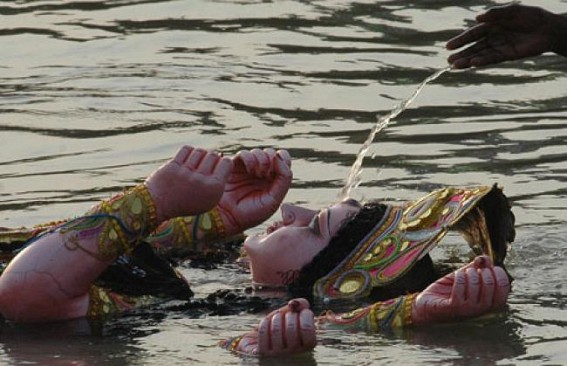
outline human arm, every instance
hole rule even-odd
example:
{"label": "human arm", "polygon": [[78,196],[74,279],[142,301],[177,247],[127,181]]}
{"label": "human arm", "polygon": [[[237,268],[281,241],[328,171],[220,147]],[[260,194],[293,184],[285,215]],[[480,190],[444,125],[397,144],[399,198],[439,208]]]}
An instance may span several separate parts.
{"label": "human arm", "polygon": [[448,41],[445,47],[449,50],[455,50],[466,45],[472,44],[467,48],[449,56],[448,61],[453,67],[459,69],[483,66],[510,60],[515,60],[535,56],[551,51],[567,57],[567,17],[549,12],[541,8],[516,4],[511,4],[498,7],[494,7],[476,17],[477,24]]}

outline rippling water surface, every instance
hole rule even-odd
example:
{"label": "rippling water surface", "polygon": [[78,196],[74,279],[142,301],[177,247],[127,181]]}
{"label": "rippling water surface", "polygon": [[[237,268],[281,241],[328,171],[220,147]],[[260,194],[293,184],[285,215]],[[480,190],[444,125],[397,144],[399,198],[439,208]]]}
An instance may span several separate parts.
{"label": "rippling water surface", "polygon": [[[428,76],[446,66],[444,43],[471,22],[477,13],[502,1],[334,1],[215,1],[211,0],[21,1],[0,2],[0,226],[30,225],[82,213],[94,203],[143,178],[185,143],[232,153],[244,148],[271,146],[288,149],[293,156],[294,184],[287,201],[318,207],[336,199],[361,146],[379,115],[386,114]],[[509,269],[516,278],[508,312],[497,318],[452,326],[418,330],[397,337],[325,333],[315,353],[283,361],[261,361],[268,364],[463,365],[567,365],[567,297],[566,282],[567,132],[567,59],[548,55],[536,59],[505,64],[499,67],[446,73],[425,88],[414,103],[377,136],[363,164],[361,184],[352,194],[356,198],[413,199],[439,185],[502,184],[513,203],[518,225],[517,239],[510,254]],[[0,329],[0,363],[49,365],[136,364],[247,364],[259,361],[238,359],[215,347],[216,340],[248,330],[260,317],[252,315],[192,319],[177,313],[149,319],[122,319],[96,338],[77,324],[75,329],[7,327]],[[223,269],[211,272],[186,268],[185,273],[199,294],[246,282],[246,276]],[[558,12],[566,12],[567,1],[525,1]]]}

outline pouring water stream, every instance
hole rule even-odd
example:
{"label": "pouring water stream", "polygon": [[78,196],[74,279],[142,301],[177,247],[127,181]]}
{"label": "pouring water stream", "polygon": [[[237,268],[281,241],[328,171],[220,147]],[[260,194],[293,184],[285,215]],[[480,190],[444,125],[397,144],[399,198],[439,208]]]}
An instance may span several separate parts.
{"label": "pouring water stream", "polygon": [[357,187],[360,182],[361,169],[364,158],[369,148],[375,137],[375,135],[388,126],[389,122],[407,108],[410,103],[412,103],[427,83],[433,81],[439,77],[444,73],[450,70],[450,66],[435,72],[420,83],[412,95],[408,98],[404,100],[394,107],[391,112],[386,115],[378,117],[377,122],[371,130],[369,135],[358,152],[357,157],[351,168],[349,175],[344,186],[339,195],[339,199],[344,199],[350,196],[351,190]]}

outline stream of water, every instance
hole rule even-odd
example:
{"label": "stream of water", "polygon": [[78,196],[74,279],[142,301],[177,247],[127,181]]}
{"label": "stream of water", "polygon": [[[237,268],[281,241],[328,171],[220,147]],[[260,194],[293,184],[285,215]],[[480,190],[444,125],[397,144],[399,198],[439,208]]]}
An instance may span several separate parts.
{"label": "stream of water", "polygon": [[378,116],[376,125],[374,125],[369,134],[368,138],[365,140],[357,154],[356,159],[352,167],[346,180],[345,186],[342,189],[339,197],[341,200],[350,196],[351,190],[356,188],[360,182],[360,173],[361,175],[363,161],[370,146],[374,141],[376,135],[385,128],[387,127],[391,120],[395,118],[407,108],[417,97],[423,88],[430,82],[435,80],[444,73],[450,70],[452,67],[447,67],[437,71],[421,82],[411,96],[404,100],[394,107],[390,113],[382,116]]}

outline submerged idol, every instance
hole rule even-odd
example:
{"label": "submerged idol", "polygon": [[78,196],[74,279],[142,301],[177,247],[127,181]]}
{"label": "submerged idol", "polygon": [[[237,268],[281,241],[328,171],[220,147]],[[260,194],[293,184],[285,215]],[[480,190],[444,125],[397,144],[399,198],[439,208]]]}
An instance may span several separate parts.
{"label": "submerged idol", "polygon": [[[363,203],[347,198],[319,211],[282,203],[291,183],[291,159],[286,151],[273,149],[241,151],[231,159],[209,151],[185,146],[169,161],[148,177],[145,182],[100,203],[82,216],[32,228],[4,229],[0,233],[0,246],[3,264],[0,279],[0,313],[5,320],[17,323],[44,322],[82,317],[101,319],[167,299],[190,300],[193,294],[187,282],[171,265],[168,257],[180,254],[215,253],[229,240],[262,223],[280,208],[282,220],[270,225],[265,233],[249,236],[243,242],[240,263],[249,266],[254,284],[287,288],[290,299],[286,305],[269,313],[254,329],[244,335],[221,342],[222,346],[236,353],[267,356],[308,351],[316,347],[316,331],[332,328],[378,332],[405,327],[468,319],[502,309],[509,295],[511,279],[503,266],[508,246],[514,239],[514,218],[506,198],[496,185],[467,188],[445,187],[432,192],[417,201],[394,205],[374,201]],[[476,256],[470,263],[454,268],[433,261],[429,253],[451,230],[461,233]],[[312,308],[322,315],[315,317]]]}

